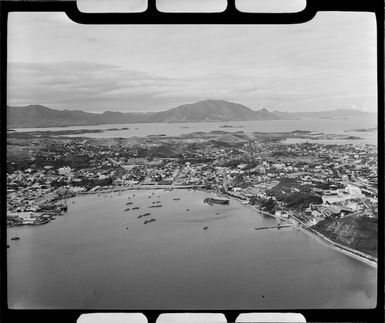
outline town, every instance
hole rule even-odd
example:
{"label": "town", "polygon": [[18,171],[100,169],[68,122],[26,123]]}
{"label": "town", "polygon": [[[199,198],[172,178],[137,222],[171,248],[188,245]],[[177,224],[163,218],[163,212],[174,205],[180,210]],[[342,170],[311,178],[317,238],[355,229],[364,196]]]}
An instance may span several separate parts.
{"label": "town", "polygon": [[243,204],[254,206],[260,210],[283,219],[291,219],[337,243],[373,257],[377,258],[377,220],[378,216],[377,147],[371,145],[353,144],[332,145],[308,141],[286,145],[284,138],[256,133],[252,136],[237,132],[220,132],[185,135],[178,137],[168,137],[163,135],[140,138],[128,138],[102,139],[75,137],[34,136],[30,138],[8,135],[7,182],[7,226],[45,224],[57,216],[65,214],[67,198],[80,194],[102,194],[106,192],[142,189],[202,189],[240,200]]}

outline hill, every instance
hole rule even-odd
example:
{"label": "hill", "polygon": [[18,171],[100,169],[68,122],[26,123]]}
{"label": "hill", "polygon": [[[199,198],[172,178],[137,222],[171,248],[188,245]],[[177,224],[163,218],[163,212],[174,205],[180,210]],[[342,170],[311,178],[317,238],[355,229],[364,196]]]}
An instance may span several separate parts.
{"label": "hill", "polygon": [[175,122],[179,123],[184,122],[202,122],[225,121],[235,121],[258,120],[272,120],[280,118],[265,109],[263,109],[256,111],[249,108],[243,105],[221,100],[205,100],[190,104],[182,105],[172,109],[154,114],[150,119],[154,122]]}
{"label": "hill", "polygon": [[317,230],[331,239],[348,247],[362,251],[375,257],[378,257],[378,220],[375,218],[361,217],[349,216],[344,218],[326,219],[320,222],[316,226]]}
{"label": "hill", "polygon": [[102,119],[100,115],[77,110],[55,110],[39,105],[29,105],[24,107],[7,107],[7,123],[8,127],[47,127],[79,125],[96,125],[102,123]]}
{"label": "hill", "polygon": [[111,124],[138,123],[172,123],[230,121],[261,120],[271,120],[280,118],[265,109],[255,111],[243,105],[220,100],[206,100],[190,104],[182,105],[166,111],[142,113],[128,113],[107,111],[101,114],[91,113],[75,110],[58,110],[52,109],[39,105],[31,105],[23,107],[7,107],[8,128],[39,127],[71,126],[86,125]]}
{"label": "hill", "polygon": [[134,112],[130,113],[107,111],[101,114],[95,113],[91,113],[78,110],[57,110],[39,105],[30,105],[22,107],[7,107],[7,122],[8,128],[22,128],[29,127],[33,128],[46,127],[80,126],[104,124],[154,123],[187,123],[210,122],[228,122],[233,121],[293,119],[310,118],[327,118],[355,116],[363,116],[368,114],[358,110],[337,110],[313,112],[301,112],[291,113],[278,111],[270,112],[266,109],[253,110],[243,105],[222,100],[205,100],[183,105],[165,111],[155,112]]}

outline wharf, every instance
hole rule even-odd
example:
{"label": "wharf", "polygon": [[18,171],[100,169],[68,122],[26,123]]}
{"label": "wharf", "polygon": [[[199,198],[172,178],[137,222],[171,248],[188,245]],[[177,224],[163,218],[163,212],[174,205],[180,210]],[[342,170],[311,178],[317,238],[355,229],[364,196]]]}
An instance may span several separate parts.
{"label": "wharf", "polygon": [[281,225],[273,226],[269,226],[254,228],[254,230],[261,230],[272,229],[276,228],[278,229],[287,227],[291,227],[294,225],[290,225],[289,224],[285,225]]}

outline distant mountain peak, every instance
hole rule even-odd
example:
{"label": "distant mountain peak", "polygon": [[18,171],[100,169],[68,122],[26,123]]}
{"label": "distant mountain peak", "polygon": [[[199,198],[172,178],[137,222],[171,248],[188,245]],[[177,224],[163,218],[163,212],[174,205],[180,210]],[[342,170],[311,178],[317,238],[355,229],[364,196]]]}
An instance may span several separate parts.
{"label": "distant mountain peak", "polygon": [[130,113],[107,111],[100,114],[94,113],[90,113],[79,110],[59,110],[51,109],[41,105],[30,105],[22,107],[7,107],[7,125],[9,128],[36,127],[71,126],[109,124],[140,123],[178,123],[221,122],[261,120],[293,119],[314,117],[316,118],[345,117],[367,115],[365,112],[358,110],[347,110],[343,109],[328,111],[291,113],[278,111],[270,112],[265,108],[258,110],[253,110],[244,105],[223,100],[211,99],[206,99],[196,102],[182,105],[165,111],[144,113],[136,112]]}

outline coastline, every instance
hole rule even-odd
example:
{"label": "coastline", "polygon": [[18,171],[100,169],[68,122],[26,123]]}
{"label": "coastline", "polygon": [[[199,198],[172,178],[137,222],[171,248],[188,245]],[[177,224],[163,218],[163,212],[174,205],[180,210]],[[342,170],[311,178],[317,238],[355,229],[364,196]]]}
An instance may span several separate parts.
{"label": "coastline", "polygon": [[372,267],[377,269],[377,261],[370,259],[375,257],[368,255],[360,251],[344,246],[329,239],[313,229],[308,227],[300,220],[293,216],[295,221],[297,222],[298,227],[301,231],[322,243],[327,246],[337,251],[350,257],[360,261]]}
{"label": "coastline", "polygon": [[[374,268],[377,268],[377,261],[370,259],[372,257],[361,252],[339,244],[331,240],[307,226],[300,220],[293,216],[287,219],[285,218],[280,218],[281,221],[289,222],[289,220],[294,221],[293,226],[300,229],[303,232],[328,247],[343,254],[360,261]],[[158,190],[162,189],[166,190],[181,189],[197,189],[205,192],[214,194],[220,197],[226,197],[241,203],[245,201],[232,195],[228,195],[225,193],[212,190],[203,189],[196,186],[163,186],[161,187],[153,185],[155,186],[141,186],[135,187],[115,188],[102,191],[88,192],[79,192],[75,195],[101,194],[112,193],[117,193],[130,190]],[[248,204],[242,204],[257,212],[274,218],[278,218],[275,215],[261,210],[255,206]]]}
{"label": "coastline", "polygon": [[[344,246],[333,241],[324,236],[313,229],[309,228],[300,220],[293,216],[287,219],[283,218],[279,220],[288,222],[290,220],[295,222],[295,227],[299,228],[303,232],[328,247],[343,254],[360,261],[372,267],[377,269],[377,261],[370,259],[375,257],[367,255],[357,250]],[[246,206],[254,210],[259,213],[276,218],[276,216],[270,213],[261,210],[256,207],[249,204],[242,205]],[[233,195],[229,195],[222,193],[212,192],[220,196],[225,196],[231,199],[237,200],[239,202],[245,201],[237,198]],[[298,224],[301,223],[301,225]]]}

